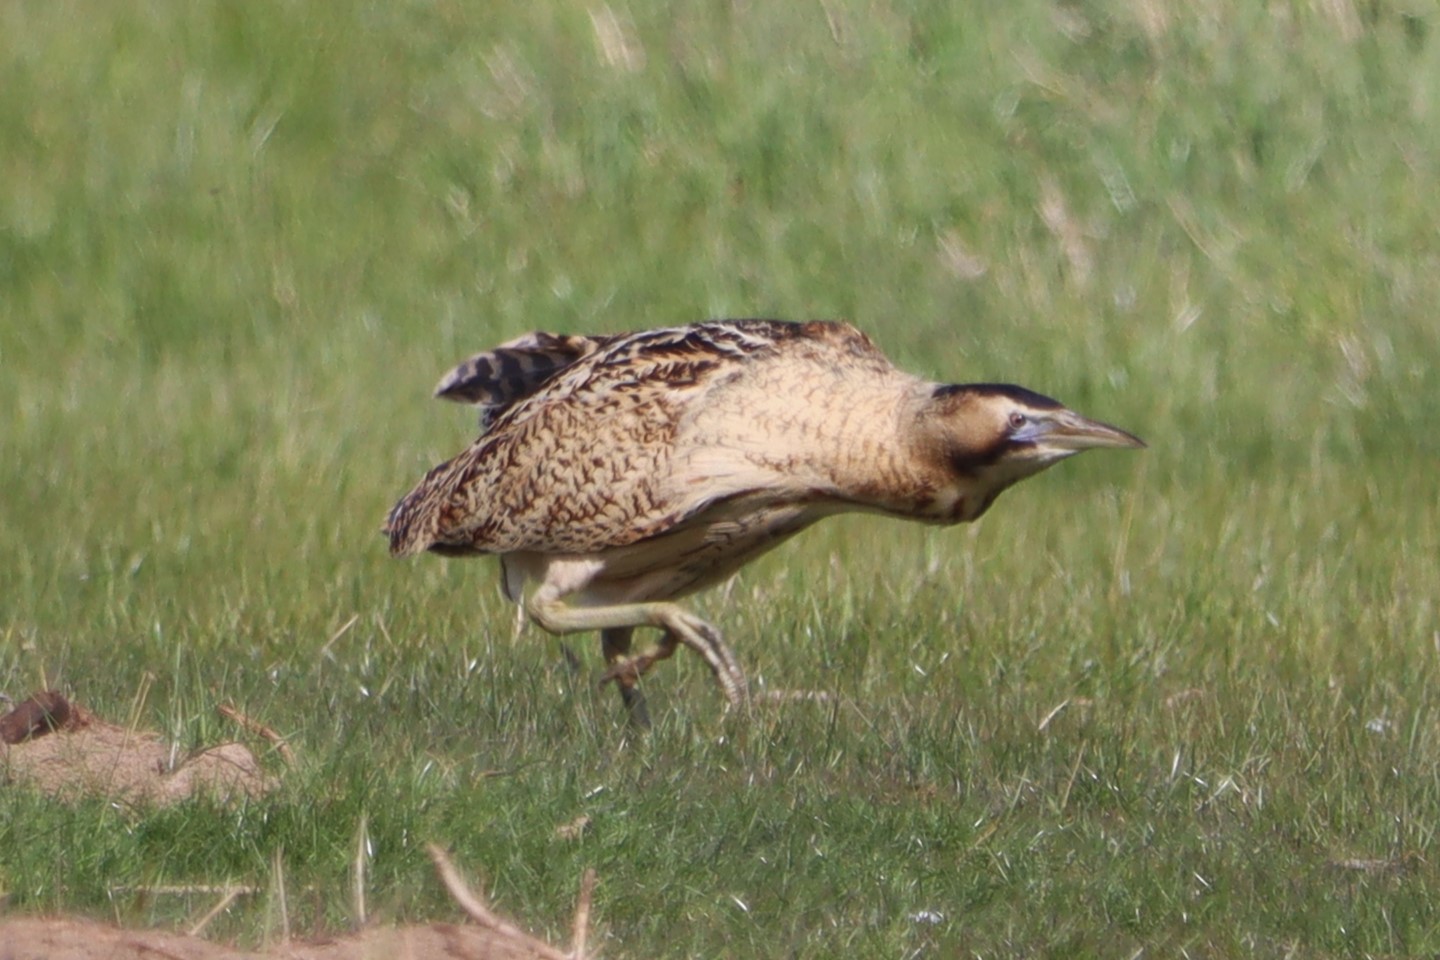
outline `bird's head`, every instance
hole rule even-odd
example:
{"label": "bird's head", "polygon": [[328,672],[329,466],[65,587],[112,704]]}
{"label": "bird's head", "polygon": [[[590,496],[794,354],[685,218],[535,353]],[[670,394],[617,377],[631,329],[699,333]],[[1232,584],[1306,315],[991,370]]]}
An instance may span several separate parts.
{"label": "bird's head", "polygon": [[921,414],[923,437],[932,458],[962,486],[972,492],[973,499],[961,519],[975,519],[1006,488],[1066,458],[1091,448],[1134,448],[1147,446],[1141,439],[1119,428],[1082,416],[1054,400],[1019,386],[1004,384],[963,384],[936,387]]}

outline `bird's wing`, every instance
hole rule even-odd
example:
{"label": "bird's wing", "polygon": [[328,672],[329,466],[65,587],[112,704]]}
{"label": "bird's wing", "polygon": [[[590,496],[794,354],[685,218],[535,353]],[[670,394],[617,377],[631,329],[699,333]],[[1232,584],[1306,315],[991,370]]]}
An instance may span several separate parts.
{"label": "bird's wing", "polygon": [[386,526],[393,554],[402,555],[423,551],[501,553],[519,551],[550,553],[590,553],[635,542],[670,531],[702,511],[706,504],[766,486],[773,478],[751,471],[737,471],[728,482],[689,476],[686,468],[694,459],[683,428],[717,391],[744,389],[754,368],[788,353],[868,352],[873,362],[888,364],[863,334],[846,324],[750,320],[712,322],[591,340],[597,348],[553,373],[532,392],[504,406],[487,431],[457,457],[437,467],[392,510]]}
{"label": "bird's wing", "polygon": [[444,375],[435,388],[434,395],[439,398],[474,405],[480,409],[480,429],[485,432],[507,408],[540,389],[561,370],[598,350],[614,338],[601,336],[559,335],[536,330],[466,359]]}

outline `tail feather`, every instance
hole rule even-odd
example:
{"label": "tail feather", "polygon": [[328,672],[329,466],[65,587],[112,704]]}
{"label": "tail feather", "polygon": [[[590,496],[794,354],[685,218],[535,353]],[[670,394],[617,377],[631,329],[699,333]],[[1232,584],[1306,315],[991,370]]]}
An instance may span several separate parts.
{"label": "tail feather", "polygon": [[613,338],[532,332],[466,359],[446,374],[434,390],[437,397],[457,402],[472,404],[480,408],[482,429],[488,429],[497,417],[516,402],[536,392],[562,370],[599,349]]}

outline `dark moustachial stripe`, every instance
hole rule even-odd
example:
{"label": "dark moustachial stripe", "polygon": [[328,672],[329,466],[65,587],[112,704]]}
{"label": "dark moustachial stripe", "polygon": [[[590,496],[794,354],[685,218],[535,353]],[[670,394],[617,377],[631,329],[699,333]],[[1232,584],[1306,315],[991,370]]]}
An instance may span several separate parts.
{"label": "dark moustachial stripe", "polygon": [[970,477],[977,476],[984,468],[995,465],[1013,444],[1008,436],[1001,435],[982,449],[951,455],[950,466],[959,475]]}

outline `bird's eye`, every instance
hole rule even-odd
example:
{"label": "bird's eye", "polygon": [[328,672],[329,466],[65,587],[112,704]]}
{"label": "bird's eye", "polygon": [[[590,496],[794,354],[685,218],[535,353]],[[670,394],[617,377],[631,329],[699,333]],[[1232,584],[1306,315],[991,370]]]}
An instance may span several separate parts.
{"label": "bird's eye", "polygon": [[1009,420],[1009,425],[1012,430],[1017,430],[1026,425],[1027,419],[1025,415],[1018,411],[1010,413]]}

